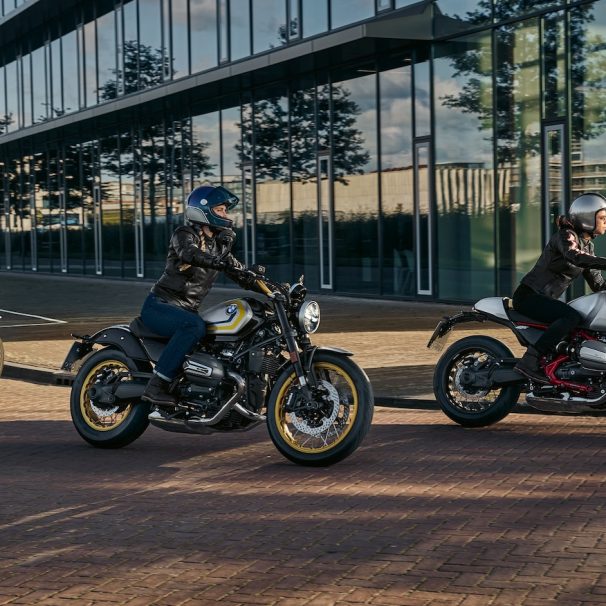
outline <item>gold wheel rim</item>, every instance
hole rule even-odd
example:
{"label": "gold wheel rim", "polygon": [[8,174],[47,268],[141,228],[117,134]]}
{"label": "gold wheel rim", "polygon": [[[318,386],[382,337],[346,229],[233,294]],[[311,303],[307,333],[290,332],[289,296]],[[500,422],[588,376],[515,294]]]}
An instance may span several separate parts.
{"label": "gold wheel rim", "polygon": [[[289,446],[302,453],[311,454],[317,454],[325,452],[334,448],[346,438],[354,425],[358,410],[358,392],[352,379],[344,369],[334,364],[326,362],[313,363],[313,369],[319,380],[323,381],[322,375],[327,373],[338,380],[339,388],[334,388],[339,396],[338,409],[335,419],[329,425],[326,430],[315,436],[305,432],[301,426],[306,424],[293,413],[283,411],[289,391],[297,384],[295,372],[289,376],[281,388],[278,394],[274,411],[276,426],[281,437]],[[348,389],[348,394],[343,393]]]}
{"label": "gold wheel rim", "polygon": [[113,430],[124,422],[130,414],[132,409],[132,404],[130,403],[125,406],[110,405],[106,408],[102,408],[93,404],[93,402],[88,398],[87,393],[90,387],[99,380],[103,371],[120,372],[129,370],[126,364],[118,360],[113,360],[109,359],[99,363],[91,369],[84,380],[80,392],[80,411],[83,419],[88,426],[96,431],[105,432]]}

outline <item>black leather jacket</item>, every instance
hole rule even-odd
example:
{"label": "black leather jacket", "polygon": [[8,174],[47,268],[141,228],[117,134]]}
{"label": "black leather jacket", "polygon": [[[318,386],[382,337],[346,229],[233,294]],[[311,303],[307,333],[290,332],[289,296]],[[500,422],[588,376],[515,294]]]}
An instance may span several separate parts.
{"label": "black leather jacket", "polygon": [[556,299],[560,297],[575,278],[581,274],[594,292],[606,289],[606,283],[600,271],[606,268],[606,258],[595,256],[593,243],[591,239],[586,241],[577,233],[569,228],[563,228],[554,234],[549,241],[532,270],[522,278],[521,282],[536,292]]}
{"label": "black leather jacket", "polygon": [[222,261],[228,265],[240,269],[244,266],[234,258],[230,251],[232,245],[220,245],[214,237],[208,237],[200,230],[192,226],[188,225],[179,227],[173,233],[170,242],[164,273],[152,288],[152,292],[165,301],[196,313],[202,301],[214,283],[216,279]]}

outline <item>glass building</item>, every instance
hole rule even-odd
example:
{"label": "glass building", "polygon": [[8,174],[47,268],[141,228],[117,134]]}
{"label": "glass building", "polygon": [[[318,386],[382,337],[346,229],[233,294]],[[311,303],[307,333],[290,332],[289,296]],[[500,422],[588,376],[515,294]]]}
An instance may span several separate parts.
{"label": "glass building", "polygon": [[[248,264],[263,263],[273,278],[290,282],[303,272],[309,289],[348,295],[470,302],[484,296],[511,294],[520,277],[531,267],[552,231],[554,216],[564,212],[574,195],[589,190],[606,194],[606,0],[583,2],[560,0],[86,0],[0,0],[0,270],[153,279],[162,271],[170,232],[183,221],[184,200],[191,188],[205,182],[225,184],[242,198],[235,216],[238,232],[237,255]],[[598,254],[606,254],[606,246],[597,243]]]}

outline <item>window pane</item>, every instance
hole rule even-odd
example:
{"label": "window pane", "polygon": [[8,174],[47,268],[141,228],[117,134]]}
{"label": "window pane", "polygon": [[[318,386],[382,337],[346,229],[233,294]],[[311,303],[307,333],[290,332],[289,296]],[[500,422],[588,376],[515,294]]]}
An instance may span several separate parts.
{"label": "window pane", "polygon": [[232,3],[232,10],[230,14],[231,59],[233,60],[251,55],[250,33],[251,17],[249,4],[248,0],[238,0]]}
{"label": "window pane", "polygon": [[97,19],[98,50],[99,90],[99,95],[101,100],[105,100],[112,99],[117,97],[117,82],[116,47],[115,10]]}
{"label": "window pane", "polygon": [[97,75],[96,64],[95,21],[90,21],[84,25],[84,51],[85,55],[84,60],[85,71],[84,75],[85,79],[85,96],[86,106],[96,105],[97,101]]}
{"label": "window pane", "polygon": [[83,273],[83,262],[84,254],[83,245],[85,232],[90,228],[86,224],[86,216],[84,211],[82,190],[80,186],[80,147],[77,143],[65,144],[64,153],[64,165],[66,205],[66,234],[68,265],[68,272],[78,274]]}
{"label": "window pane", "polygon": [[379,73],[381,124],[381,187],[383,222],[383,291],[388,294],[401,295],[414,295],[416,291],[416,282],[414,252],[414,208],[413,189],[412,124],[411,84],[412,70],[409,59],[402,59],[402,63],[399,67]]}
{"label": "window pane", "polygon": [[376,74],[371,74],[362,77],[333,84],[331,91],[332,99],[332,130],[335,135],[331,154],[334,186],[334,219],[336,270],[336,287],[339,291],[373,293],[378,292],[378,209],[376,103]]}
{"label": "window pane", "polygon": [[[570,46],[572,51],[572,98],[571,145],[572,191],[573,198],[583,192],[592,191],[606,194],[606,109],[604,101],[606,94],[606,82],[604,78],[604,67],[606,60],[606,49],[604,42],[606,31],[606,6],[602,1],[593,4],[576,7],[571,12]],[[597,254],[606,255],[606,250],[601,238],[596,238]]]}
{"label": "window pane", "polygon": [[6,104],[6,112],[8,122],[7,131],[15,131],[18,127],[18,102],[17,91],[19,90],[17,78],[17,65],[16,61],[11,61],[6,67],[6,95],[7,99]]}
{"label": "window pane", "polygon": [[302,0],[302,30],[304,38],[324,32],[328,30],[328,0]]}
{"label": "window pane", "polygon": [[31,53],[32,61],[32,80],[33,84],[32,91],[33,122],[41,122],[47,120],[48,116],[48,107],[46,85],[48,81],[46,73],[46,52],[47,46],[42,46]]}
{"label": "window pane", "polygon": [[429,60],[417,62],[414,66],[414,81],[415,103],[415,133],[416,137],[421,137],[431,135],[430,88],[430,71]]}
{"label": "window pane", "polygon": [[[6,101],[5,100],[5,70],[3,66],[0,66],[0,135],[7,131]],[[3,167],[0,161],[0,187],[2,187],[3,179],[1,171]],[[2,193],[0,190],[0,205],[2,202]],[[0,250],[2,247],[2,241],[0,241]]]}
{"label": "window pane", "polygon": [[173,78],[180,78],[189,74],[189,43],[188,20],[188,0],[172,0],[172,62]]}
{"label": "window pane", "polygon": [[121,248],[122,236],[122,217],[120,199],[120,159],[117,144],[117,136],[103,137],[99,142],[100,150],[100,179],[102,211],[103,273],[110,276],[122,276],[122,252]]}
{"label": "window pane", "polygon": [[139,0],[139,31],[140,35],[139,56],[139,85],[142,90],[159,84],[163,81],[165,70],[165,63],[166,59],[163,53],[162,42],[161,0]]}
{"label": "window pane", "polygon": [[184,137],[184,142],[189,139],[188,165],[191,166],[194,188],[203,182],[208,181],[214,185],[219,185],[221,181],[220,170],[220,154],[219,111],[192,117],[192,133]]}
{"label": "window pane", "polygon": [[205,0],[191,0],[190,8],[191,14],[191,50],[192,72],[193,73],[214,67],[218,64],[217,35],[217,22],[216,3]]}
{"label": "window pane", "polygon": [[139,78],[138,74],[139,66],[139,51],[137,27],[137,5],[134,0],[123,5],[123,26],[124,30],[122,47],[118,53],[120,57],[118,68],[120,72],[118,76],[118,86],[119,94],[127,94],[135,92],[139,89]]}
{"label": "window pane", "polygon": [[549,119],[563,115],[566,111],[566,26],[563,12],[557,12],[545,16],[543,20],[543,47],[544,67],[543,72],[545,117]]}
{"label": "window pane", "polygon": [[564,5],[567,0],[517,0],[513,2],[494,1],[494,17],[497,22],[503,20],[521,16],[528,13],[553,6],[555,7]]}
{"label": "window pane", "polygon": [[256,0],[253,3],[253,49],[254,53],[260,52],[286,44],[287,40],[286,19],[286,11],[285,0]]}
{"label": "window pane", "polygon": [[333,29],[374,16],[374,0],[332,0],[332,18],[331,25]]}
{"label": "window pane", "polygon": [[491,37],[487,33],[437,45],[434,64],[435,116],[435,194],[437,216],[438,256],[438,280],[440,297],[455,300],[474,300],[494,293],[494,217],[492,99],[492,66]]}
{"label": "window pane", "polygon": [[498,288],[499,292],[510,295],[523,275],[531,269],[541,252],[541,238],[537,232],[541,223],[540,128],[540,105],[539,33],[537,19],[527,21],[498,29],[497,42],[496,85],[496,112],[498,203],[498,223],[500,248],[498,262],[500,274]]}
{"label": "window pane", "polygon": [[255,158],[256,245],[257,262],[269,267],[268,275],[279,281],[291,281],[290,222],[290,191],[288,159],[289,155],[288,130],[288,102],[285,90],[277,89],[268,91],[259,99],[254,102]]}
{"label": "window pane", "polygon": [[22,91],[21,120],[21,126],[26,127],[32,125],[32,92],[31,69],[31,54],[26,54],[21,59],[21,69]]}
{"label": "window pane", "polygon": [[[490,23],[492,18],[492,3],[481,0],[439,0],[436,2],[438,10],[435,15],[435,22],[436,32],[440,35],[446,35],[450,33],[455,33],[469,27],[475,27],[485,24]],[[406,4],[412,4],[409,0]]]}
{"label": "window pane", "polygon": [[79,88],[78,77],[78,59],[77,32],[74,30],[62,37],[63,67],[63,83],[64,111],[67,113],[77,111],[79,107],[78,92]]}
{"label": "window pane", "polygon": [[50,102],[49,115],[50,118],[61,116],[63,112],[62,70],[61,61],[61,38],[57,38],[50,44],[51,62],[51,91],[52,93]]}

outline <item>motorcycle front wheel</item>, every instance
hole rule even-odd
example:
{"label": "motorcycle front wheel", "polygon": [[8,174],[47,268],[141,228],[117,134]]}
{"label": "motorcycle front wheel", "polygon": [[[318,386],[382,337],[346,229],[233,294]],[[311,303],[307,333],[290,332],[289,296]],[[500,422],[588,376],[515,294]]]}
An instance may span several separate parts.
{"label": "motorcycle front wheel", "polygon": [[493,424],[503,419],[515,405],[521,392],[521,387],[515,385],[491,388],[472,388],[465,385],[461,375],[467,370],[480,370],[490,364],[493,360],[514,357],[512,353],[505,345],[493,338],[481,336],[474,336],[461,339],[449,347],[439,360],[434,373],[434,394],[443,412],[452,420],[465,427],[480,427]]}
{"label": "motorcycle front wheel", "polygon": [[275,446],[286,458],[300,465],[315,466],[327,466],[342,460],[354,452],[362,442],[370,427],[374,409],[372,389],[364,372],[349,358],[328,352],[317,352],[313,359],[312,368],[318,387],[310,400],[306,398],[298,382],[295,372],[290,367],[280,375],[273,388],[268,404],[267,419],[269,434]]}
{"label": "motorcycle front wheel", "polygon": [[120,448],[134,441],[144,432],[148,425],[149,405],[140,401],[118,402],[111,404],[94,403],[88,394],[90,388],[96,384],[106,385],[137,369],[132,361],[120,351],[113,349],[102,349],[91,355],[79,370],[72,388],[70,400],[70,408],[73,424],[82,438],[94,446],[102,448]]}

